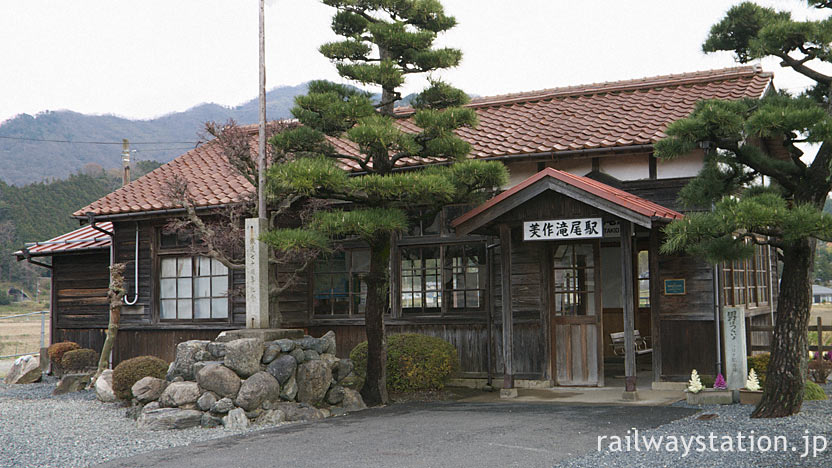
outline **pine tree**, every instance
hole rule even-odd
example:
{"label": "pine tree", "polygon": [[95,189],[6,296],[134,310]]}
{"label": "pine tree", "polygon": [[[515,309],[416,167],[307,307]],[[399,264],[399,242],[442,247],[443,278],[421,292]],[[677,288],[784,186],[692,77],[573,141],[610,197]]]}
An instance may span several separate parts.
{"label": "pine tree", "polygon": [[[714,263],[750,257],[754,243],[777,247],[783,266],[771,352],[763,399],[753,413],[752,417],[782,417],[797,413],[802,405],[808,353],[807,334],[811,303],[810,288],[816,239],[829,239],[832,234],[832,217],[821,212],[832,185],[830,167],[832,160],[832,120],[829,115],[832,102],[832,76],[819,71],[832,60],[832,18],[821,21],[794,21],[789,14],[747,2],[730,9],[722,20],[713,26],[703,48],[704,52],[733,51],[741,63],[765,57],[779,57],[781,64],[813,80],[816,85],[798,97],[785,92],[772,92],[760,99],[729,102],[716,100],[700,102],[690,116],[669,126],[666,139],[656,144],[656,156],[670,159],[698,148],[706,148],[705,164],[700,173],[682,192],[682,200],[694,206],[714,206],[709,213],[694,213],[668,226],[663,251],[667,253],[683,250],[703,256]],[[811,164],[802,161],[803,152],[795,145],[801,142],[817,143],[819,147]],[[821,9],[832,8],[832,1],[809,0],[808,5]]]}
{"label": "pine tree", "polygon": [[[380,102],[374,102],[370,94],[348,86],[322,81],[310,82],[308,95],[297,97],[292,113],[304,126],[277,135],[269,141],[281,152],[296,155],[294,160],[272,166],[267,177],[272,200],[298,195],[331,202],[298,228],[273,230],[264,236],[264,240],[277,250],[328,249],[331,241],[348,237],[359,237],[370,247],[370,272],[363,278],[367,286],[365,326],[368,343],[367,375],[361,393],[368,405],[386,403],[386,345],[383,317],[388,308],[391,237],[406,230],[419,216],[438,212],[444,204],[479,200],[487,191],[506,183],[506,169],[499,163],[464,160],[470,146],[452,132],[459,127],[476,125],[475,111],[462,107],[469,100],[465,93],[437,79],[430,79],[430,86],[413,100],[414,112],[398,113],[393,108],[407,75],[455,67],[462,59],[459,49],[432,47],[437,35],[456,25],[453,17],[446,15],[437,0],[356,1],[352,0],[323,0],[337,10],[332,22],[332,30],[345,39],[320,46],[320,52],[334,62],[341,77],[381,88]],[[393,171],[398,162],[404,159],[451,163],[412,171]],[[361,155],[338,150],[344,145],[332,145],[333,138],[351,142]],[[406,117],[419,128],[404,131],[397,121]],[[345,170],[346,163],[360,169],[365,175],[351,177]]]}

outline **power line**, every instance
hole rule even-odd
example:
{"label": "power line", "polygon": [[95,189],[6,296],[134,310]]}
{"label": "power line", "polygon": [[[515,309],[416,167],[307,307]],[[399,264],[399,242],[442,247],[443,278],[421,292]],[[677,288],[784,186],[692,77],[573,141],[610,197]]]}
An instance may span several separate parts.
{"label": "power line", "polygon": [[[5,139],[26,141],[41,142],[67,143],[74,144],[114,145],[122,145],[121,141],[117,142],[95,141],[80,141],[51,139],[41,139],[21,137],[4,136],[0,135],[0,139]],[[147,142],[135,142],[131,141],[130,145],[145,145],[168,144],[191,144],[195,145],[198,143],[194,141],[169,141]]]}
{"label": "power line", "polygon": [[159,148],[146,149],[132,150],[134,152],[154,152],[172,150],[189,150],[194,149],[196,148],[191,146],[191,147]]}

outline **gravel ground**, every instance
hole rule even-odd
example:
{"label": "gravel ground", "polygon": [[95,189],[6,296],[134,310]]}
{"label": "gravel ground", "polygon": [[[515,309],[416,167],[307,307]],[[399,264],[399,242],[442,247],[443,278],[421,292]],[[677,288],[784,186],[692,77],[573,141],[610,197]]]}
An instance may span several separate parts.
{"label": "gravel ground", "polygon": [[[804,466],[811,467],[832,467],[832,400],[804,402],[801,412],[793,417],[773,419],[750,419],[753,406],[747,405],[703,406],[700,413],[666,424],[651,430],[638,430],[639,450],[633,444],[628,451],[625,436],[630,436],[632,445],[634,431],[618,435],[622,438],[620,446],[614,445],[615,440],[608,437],[600,442],[601,450],[595,450],[583,457],[559,464],[555,468],[620,468],[709,467],[758,468]],[[662,437],[661,450],[644,450],[644,437],[656,440]],[[783,439],[778,440],[778,451],[774,450],[775,437],[784,436],[788,446],[783,450]],[[742,434],[742,452],[738,443],[738,433]],[[715,436],[713,445],[716,450],[711,450],[711,433]],[[676,450],[672,442],[674,437],[679,439]],[[686,456],[683,441],[688,444],[689,450]],[[673,406],[691,407],[681,402]],[[830,386],[825,389],[830,394]],[[752,445],[750,436],[754,437]]]}
{"label": "gravel ground", "polygon": [[50,377],[47,382],[27,385],[10,386],[0,383],[0,468],[23,467],[52,467],[61,468],[86,467],[106,461],[154,450],[187,445],[193,442],[207,440],[267,428],[259,426],[240,431],[227,431],[221,428],[211,429],[196,428],[171,431],[145,431],[137,429],[135,421],[125,417],[125,408],[116,403],[102,403],[96,400],[93,390],[58,396],[50,395],[57,381]]}

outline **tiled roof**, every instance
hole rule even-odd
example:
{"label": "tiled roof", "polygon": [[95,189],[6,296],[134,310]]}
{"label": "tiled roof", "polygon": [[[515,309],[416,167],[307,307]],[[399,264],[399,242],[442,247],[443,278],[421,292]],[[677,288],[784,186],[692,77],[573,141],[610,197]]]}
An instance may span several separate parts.
{"label": "tiled roof", "polygon": [[[553,153],[578,150],[611,149],[651,144],[666,136],[663,132],[668,124],[689,114],[698,100],[712,98],[733,99],[760,97],[771,84],[772,75],[755,67],[733,68],[545,90],[474,99],[469,105],[477,111],[480,124],[475,128],[462,128],[456,132],[472,145],[471,158],[481,159]],[[164,195],[167,182],[175,173],[187,180],[197,206],[209,206],[239,201],[253,190],[252,186],[231,168],[215,143],[209,142],[186,153],[162,167],[74,213],[78,217],[89,211],[102,215],[106,215],[176,208]],[[358,156],[357,146],[352,142],[329,139],[341,153]],[[400,167],[421,165],[436,162],[433,158],[403,158],[397,163]],[[397,122],[404,131],[417,132],[418,128],[408,119],[404,118]],[[362,171],[356,162],[343,160],[345,170]],[[411,108],[400,108],[396,110],[403,118],[414,112]],[[254,139],[257,126],[249,126]]]}
{"label": "tiled roof", "polygon": [[[111,244],[111,237],[88,225],[73,231],[42,242],[35,242],[27,244],[27,248],[32,256],[43,256],[59,253],[108,248]],[[112,222],[95,223],[97,227],[109,232],[113,231]],[[25,256],[22,250],[14,253],[19,257]]]}
{"label": "tiled roof", "polygon": [[610,186],[592,179],[552,168],[545,169],[453,220],[451,225],[455,227],[496,206],[532,185],[548,177],[553,178],[608,201],[633,212],[651,219],[660,218],[668,221],[676,219],[682,219],[685,215],[622,190]]}

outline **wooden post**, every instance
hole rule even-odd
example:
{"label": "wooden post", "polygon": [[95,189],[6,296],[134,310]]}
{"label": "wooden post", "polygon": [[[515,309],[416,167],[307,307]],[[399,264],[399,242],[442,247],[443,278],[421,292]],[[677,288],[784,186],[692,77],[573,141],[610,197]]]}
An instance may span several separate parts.
{"label": "wooden post", "polygon": [[822,319],[819,315],[817,318],[817,326],[818,346],[818,350],[817,359],[823,361],[823,351],[824,353],[823,344],[823,336]]}
{"label": "wooden post", "polygon": [[620,226],[621,263],[622,285],[622,298],[625,356],[625,391],[623,395],[625,399],[637,399],[636,390],[636,362],[634,336],[634,290],[633,267],[632,223],[622,219]]}
{"label": "wooden post", "polygon": [[653,381],[658,383],[661,379],[662,369],[661,358],[662,360],[661,348],[662,342],[661,338],[660,305],[662,291],[659,268],[659,232],[658,227],[653,226],[650,231],[649,244],[649,266],[650,288],[651,328],[652,363]]}
{"label": "wooden post", "polygon": [[501,260],[502,313],[502,328],[504,368],[504,378],[503,387],[501,391],[501,397],[510,398],[518,395],[514,387],[513,352],[513,320],[511,290],[511,232],[510,227],[506,224],[500,224],[499,228],[500,238]]}

